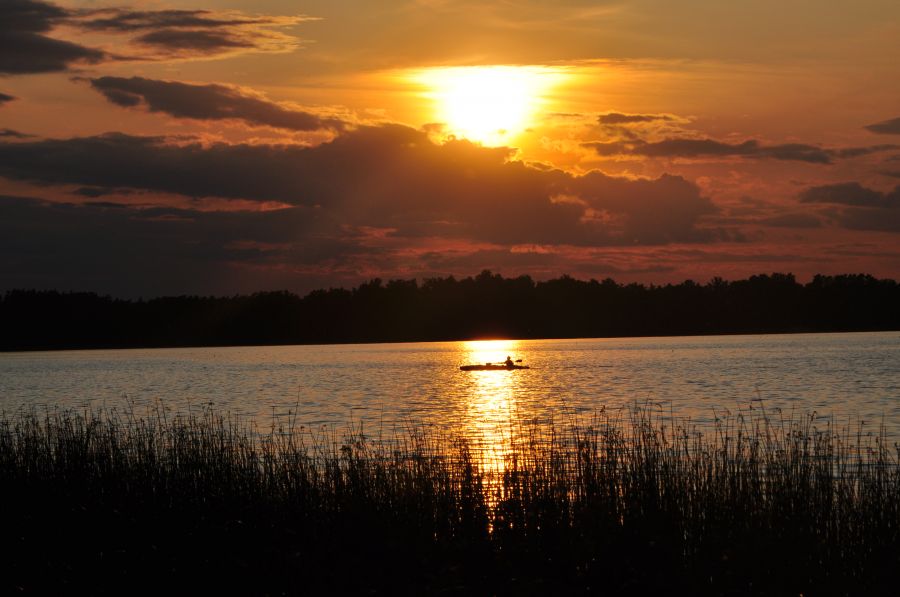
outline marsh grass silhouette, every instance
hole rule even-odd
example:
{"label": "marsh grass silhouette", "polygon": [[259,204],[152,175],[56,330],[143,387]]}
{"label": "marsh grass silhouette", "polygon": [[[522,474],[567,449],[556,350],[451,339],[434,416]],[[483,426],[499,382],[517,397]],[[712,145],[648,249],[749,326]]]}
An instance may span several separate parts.
{"label": "marsh grass silhouette", "polygon": [[199,591],[249,594],[368,593],[391,594],[528,594],[600,592],[606,594],[893,594],[900,576],[900,471],[897,446],[863,422],[838,428],[832,419],[767,414],[759,405],[750,410],[722,415],[704,435],[687,422],[648,405],[598,413],[586,422],[513,421],[501,468],[487,467],[476,441],[411,426],[389,438],[370,438],[358,427],[339,435],[332,429],[300,427],[292,418],[263,432],[249,422],[211,410],[171,416],[162,408],[140,418],[131,411],[29,411],[0,418],[0,473],[4,522],[1,540],[13,549],[2,565],[1,592],[106,594]]}

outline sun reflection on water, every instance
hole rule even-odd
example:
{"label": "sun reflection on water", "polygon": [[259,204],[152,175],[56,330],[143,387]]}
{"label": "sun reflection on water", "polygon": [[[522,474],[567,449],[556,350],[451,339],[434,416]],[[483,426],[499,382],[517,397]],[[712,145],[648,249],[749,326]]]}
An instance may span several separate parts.
{"label": "sun reflection on water", "polygon": [[[488,475],[497,478],[505,472],[506,456],[510,447],[514,420],[518,406],[515,391],[517,376],[525,372],[520,370],[466,371],[471,380],[471,391],[465,410],[465,433],[477,446],[479,455],[483,460],[483,471]],[[519,351],[519,342],[514,340],[465,341],[463,353],[469,364],[502,363],[508,355],[515,360]]]}

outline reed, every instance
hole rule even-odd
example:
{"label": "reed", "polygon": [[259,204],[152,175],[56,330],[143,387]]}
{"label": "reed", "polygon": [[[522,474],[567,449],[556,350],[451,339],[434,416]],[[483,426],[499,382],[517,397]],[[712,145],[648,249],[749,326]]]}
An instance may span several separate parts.
{"label": "reed", "polygon": [[251,594],[299,594],[331,592],[506,594],[585,593],[893,595],[900,577],[900,447],[864,422],[839,427],[832,418],[767,413],[758,402],[753,409],[723,414],[705,431],[649,405],[599,412],[585,422],[514,421],[498,462],[488,462],[477,441],[411,426],[388,438],[370,438],[358,426],[338,435],[333,429],[301,427],[292,419],[263,431],[247,421],[210,410],[171,416],[162,408],[140,418],[131,411],[30,411],[0,417],[0,478],[5,521],[0,539],[13,553],[0,566],[0,591],[119,593],[211,591]]}

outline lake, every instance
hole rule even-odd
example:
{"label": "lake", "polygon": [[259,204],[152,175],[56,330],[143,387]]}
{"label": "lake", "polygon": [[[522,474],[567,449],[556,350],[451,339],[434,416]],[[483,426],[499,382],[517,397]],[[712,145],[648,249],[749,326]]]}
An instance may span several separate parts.
{"label": "lake", "polygon": [[[352,422],[373,436],[420,424],[492,437],[513,417],[561,421],[585,421],[601,408],[612,409],[637,403],[685,417],[704,427],[719,413],[762,406],[770,413],[834,415],[838,423],[856,425],[859,418],[874,431],[883,419],[892,438],[900,437],[900,332],[874,333],[452,342],[423,343],[74,351],[0,354],[0,408],[9,414],[25,407],[120,408],[130,401],[139,413],[159,406],[174,411],[211,407],[255,419],[262,429],[291,413],[307,428],[326,426],[344,429]],[[507,355],[524,360],[530,370],[461,372],[459,365],[502,361]]]}

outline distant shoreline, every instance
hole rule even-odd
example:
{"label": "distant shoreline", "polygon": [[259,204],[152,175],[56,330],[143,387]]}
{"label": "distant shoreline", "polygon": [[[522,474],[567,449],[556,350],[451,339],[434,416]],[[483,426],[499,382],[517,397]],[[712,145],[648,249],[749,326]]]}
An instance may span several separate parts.
{"label": "distant shoreline", "polygon": [[605,340],[693,338],[752,336],[776,336],[836,334],[900,333],[900,328],[892,329],[812,330],[777,331],[761,332],[735,332],[684,334],[676,335],[614,336],[589,337],[585,336],[526,338],[507,338],[493,337],[426,340],[384,341],[377,340],[352,342],[353,341],[327,343],[323,342],[310,342],[259,344],[208,344],[186,345],[133,345],[111,346],[84,346],[52,348],[0,349],[0,354],[23,354],[45,352],[63,352],[125,350],[161,350],[176,349],[280,347],[305,346],[362,346],[380,344],[418,344],[498,340],[519,341]]}
{"label": "distant shoreline", "polygon": [[25,290],[8,290],[0,299],[0,351],[60,350],[397,343],[471,340],[485,338],[534,339],[619,338],[900,331],[900,283],[881,279],[866,275],[818,276],[802,285],[790,274],[761,275],[735,281],[713,280],[703,286],[689,280],[678,285],[650,286],[564,277],[539,283],[528,277],[508,278],[482,271],[476,278],[372,281],[352,289],[317,290],[303,297],[284,291],[222,297],[181,296],[132,301],[89,293]]}

